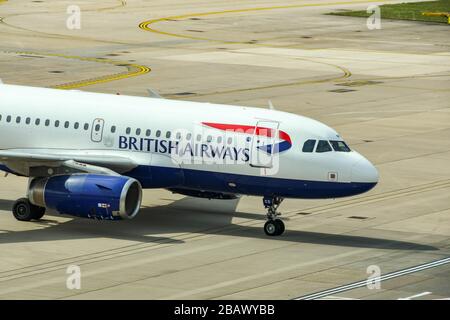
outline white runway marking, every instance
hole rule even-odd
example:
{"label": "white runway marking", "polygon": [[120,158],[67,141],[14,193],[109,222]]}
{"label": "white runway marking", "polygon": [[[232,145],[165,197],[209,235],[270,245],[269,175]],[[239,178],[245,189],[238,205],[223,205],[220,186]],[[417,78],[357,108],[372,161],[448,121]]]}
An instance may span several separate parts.
{"label": "white runway marking", "polygon": [[422,293],[411,296],[404,298],[400,298],[397,300],[409,300],[420,297],[424,296],[429,295],[432,293],[430,292],[422,292]]}
{"label": "white runway marking", "polygon": [[322,299],[325,300],[360,300],[355,298],[350,298],[338,296],[328,296]]}
{"label": "white runway marking", "polygon": [[[428,263],[412,267],[383,275],[381,275],[379,279],[375,280],[380,282],[406,275],[425,270],[443,265],[450,263],[450,257],[438,260]],[[308,295],[299,297],[293,300],[312,300],[329,296],[335,294],[366,286],[367,284],[367,280],[363,280],[357,282],[342,286],[322,291]]]}

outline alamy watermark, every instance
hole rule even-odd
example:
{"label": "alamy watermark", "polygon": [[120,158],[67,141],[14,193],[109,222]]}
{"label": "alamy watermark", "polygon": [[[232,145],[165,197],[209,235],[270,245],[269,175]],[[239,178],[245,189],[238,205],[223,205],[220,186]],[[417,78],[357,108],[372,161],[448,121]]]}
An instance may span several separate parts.
{"label": "alamy watermark", "polygon": [[81,288],[81,267],[77,265],[71,265],[67,267],[66,272],[68,276],[66,280],[66,285],[67,289],[72,290],[80,290]]}
{"label": "alamy watermark", "polygon": [[366,12],[370,14],[372,14],[367,18],[366,22],[367,28],[370,30],[377,30],[381,29],[381,11],[379,6],[375,5],[371,5],[367,8]]}
{"label": "alamy watermark", "polygon": [[371,265],[367,267],[366,271],[369,276],[368,277],[366,283],[367,288],[370,290],[376,290],[381,289],[381,268],[377,265]]}
{"label": "alamy watermark", "polygon": [[66,20],[66,25],[67,29],[72,30],[77,30],[81,29],[81,10],[79,6],[77,5],[71,5],[69,6],[68,6],[66,11],[69,16]]}

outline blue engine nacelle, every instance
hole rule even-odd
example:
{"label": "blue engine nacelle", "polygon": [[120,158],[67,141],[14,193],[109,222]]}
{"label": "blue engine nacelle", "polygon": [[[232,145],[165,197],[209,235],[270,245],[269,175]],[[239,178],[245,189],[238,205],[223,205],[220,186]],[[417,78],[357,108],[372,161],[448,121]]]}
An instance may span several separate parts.
{"label": "blue engine nacelle", "polygon": [[140,183],[135,179],[123,176],[115,176],[91,174],[74,174],[72,175],[60,175],[47,178],[37,178],[31,181],[28,196],[31,203],[35,205],[57,211],[58,213],[87,218],[112,220],[127,219],[133,218],[138,212],[140,208],[142,197],[142,189]]}

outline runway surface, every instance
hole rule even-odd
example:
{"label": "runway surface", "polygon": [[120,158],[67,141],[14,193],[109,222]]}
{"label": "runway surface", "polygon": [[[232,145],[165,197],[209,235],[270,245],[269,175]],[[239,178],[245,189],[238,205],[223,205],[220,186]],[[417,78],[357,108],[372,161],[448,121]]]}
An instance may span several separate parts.
{"label": "runway surface", "polygon": [[[0,177],[0,299],[412,299],[442,299],[450,297],[450,150],[450,44],[449,25],[382,20],[382,30],[368,30],[365,19],[323,15],[334,10],[366,9],[373,1],[222,1],[78,1],[81,11],[81,29],[66,28],[67,10],[73,1],[0,1],[0,78],[6,83],[145,96],[149,87],[172,99],[266,107],[270,99],[277,109],[312,117],[335,128],[353,148],[373,162],[380,172],[380,182],[374,190],[357,197],[335,200],[285,200],[281,207],[287,230],[280,238],[267,238],[262,229],[265,217],[261,198],[243,197],[237,201],[202,200],[185,197],[162,190],[146,190],[141,213],[132,221],[100,222],[50,214],[39,222],[23,223],[15,220],[10,211],[13,201],[25,195],[27,180],[11,175]],[[81,290],[70,290],[66,287],[67,267],[77,264],[81,269]]]}

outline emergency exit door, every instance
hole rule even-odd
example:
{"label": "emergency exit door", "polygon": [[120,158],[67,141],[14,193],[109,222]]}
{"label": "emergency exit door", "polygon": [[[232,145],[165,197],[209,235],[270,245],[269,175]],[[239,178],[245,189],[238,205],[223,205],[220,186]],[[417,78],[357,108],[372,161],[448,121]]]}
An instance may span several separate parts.
{"label": "emergency exit door", "polygon": [[100,118],[95,118],[97,119],[94,119],[91,130],[91,140],[94,142],[101,142],[103,137],[104,121],[104,120]]}

